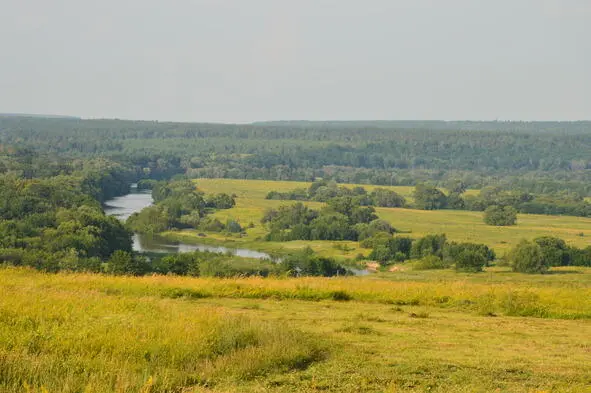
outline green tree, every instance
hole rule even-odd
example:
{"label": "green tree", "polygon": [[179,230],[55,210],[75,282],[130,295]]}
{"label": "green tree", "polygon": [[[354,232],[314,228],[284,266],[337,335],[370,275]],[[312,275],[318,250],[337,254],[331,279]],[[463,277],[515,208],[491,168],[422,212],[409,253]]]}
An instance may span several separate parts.
{"label": "green tree", "polygon": [[455,267],[457,271],[474,272],[478,272],[482,271],[487,262],[486,256],[482,253],[475,250],[466,249],[459,253],[456,258],[456,262]]}
{"label": "green tree", "polygon": [[524,273],[544,273],[548,271],[549,267],[549,261],[544,258],[544,254],[541,247],[537,243],[529,241],[523,240],[510,251],[509,258],[513,271]]}
{"label": "green tree", "polygon": [[427,210],[431,210],[444,209],[447,204],[447,198],[443,192],[434,187],[423,184],[418,184],[415,188],[413,194],[415,205],[418,209]]}
{"label": "green tree", "polygon": [[434,255],[440,258],[443,258],[443,250],[446,244],[447,240],[445,234],[439,234],[435,235],[427,235],[424,237],[416,240],[412,243],[411,252],[411,258],[419,259],[430,255]]}
{"label": "green tree", "polygon": [[567,266],[571,264],[571,254],[565,241],[555,237],[546,236],[542,237],[539,237],[533,240],[541,249],[543,257],[547,262],[549,266]]}
{"label": "green tree", "polygon": [[517,217],[517,211],[511,206],[504,206],[494,205],[487,208],[484,213],[484,221],[487,225],[500,226],[509,226],[516,225]]}
{"label": "green tree", "polygon": [[376,188],[371,192],[370,197],[372,200],[374,205],[380,207],[403,207],[406,203],[405,198],[393,191],[388,190],[383,188]]}
{"label": "green tree", "polygon": [[147,274],[150,270],[150,266],[145,257],[136,255],[135,256],[128,252],[117,250],[113,254],[108,260],[107,271],[112,274],[119,275],[133,275],[137,276]]}

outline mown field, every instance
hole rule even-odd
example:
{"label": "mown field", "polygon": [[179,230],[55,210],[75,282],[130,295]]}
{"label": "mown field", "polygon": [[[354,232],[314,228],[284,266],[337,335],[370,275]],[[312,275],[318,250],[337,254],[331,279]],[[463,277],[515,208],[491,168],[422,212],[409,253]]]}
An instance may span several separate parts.
{"label": "mown field", "polygon": [[[388,221],[406,236],[417,237],[435,233],[445,233],[449,240],[485,243],[502,255],[522,239],[531,239],[541,236],[554,236],[562,238],[569,244],[584,247],[591,245],[591,219],[578,217],[537,215],[518,215],[518,225],[510,227],[497,227],[485,225],[480,212],[445,210],[433,211],[393,208],[376,208],[379,217]],[[209,239],[198,238],[199,241],[223,242],[231,245],[247,247],[268,251],[275,251],[281,249],[296,249],[308,245],[323,255],[349,258],[368,251],[360,248],[357,242],[302,242],[298,241],[277,243],[260,241],[267,231],[259,222],[267,208],[276,208],[284,204],[295,203],[291,201],[265,200],[268,191],[285,191],[307,187],[311,183],[224,179],[200,179],[196,181],[198,188],[208,193],[223,192],[237,194],[236,208],[216,212],[214,216],[224,221],[230,218],[238,220],[243,226],[253,223],[256,227],[248,229],[246,237],[238,238],[209,234]],[[413,187],[387,187],[408,198],[412,198]],[[174,234],[186,240],[196,239],[194,230]],[[311,207],[320,208],[323,204],[315,202],[305,202]],[[363,185],[369,192],[377,186]]]}
{"label": "mown field", "polygon": [[23,269],[1,268],[0,279],[0,392],[409,392],[588,392],[591,384],[591,269],[561,269],[547,276],[529,276],[496,270],[485,274],[452,275],[445,272],[402,272],[393,282],[376,277],[283,279],[279,278],[215,279],[152,276],[138,278],[80,274],[45,274]]}

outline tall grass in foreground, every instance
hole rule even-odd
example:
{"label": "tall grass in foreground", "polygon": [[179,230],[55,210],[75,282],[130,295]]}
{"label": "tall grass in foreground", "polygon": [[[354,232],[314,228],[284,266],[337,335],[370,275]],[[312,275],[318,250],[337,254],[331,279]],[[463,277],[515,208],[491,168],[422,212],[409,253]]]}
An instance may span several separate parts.
{"label": "tall grass in foreground", "polygon": [[502,315],[568,319],[591,319],[591,285],[578,285],[572,281],[550,285],[536,282],[534,276],[520,275],[522,282],[502,283],[471,282],[460,276],[455,280],[441,281],[403,281],[397,282],[367,278],[295,278],[281,279],[256,277],[229,279],[178,277],[164,276],[148,276],[139,278],[125,277],[111,277],[88,274],[46,274],[17,269],[0,269],[0,281],[11,282],[23,289],[30,285],[30,275],[36,275],[35,285],[52,287],[69,291],[79,291],[91,289],[103,294],[134,297],[153,296],[164,298],[241,298],[315,301],[323,300],[356,301],[400,305],[417,305],[450,309],[486,315],[498,314]]}
{"label": "tall grass in foreground", "polygon": [[[258,322],[243,316],[222,313],[211,307],[196,307],[190,303],[156,298],[133,298],[122,296],[109,296],[99,290],[83,290],[90,276],[69,276],[69,281],[79,279],[80,290],[59,288],[59,276],[48,276],[28,284],[9,278],[11,272],[16,279],[19,273],[3,270],[0,282],[0,392],[40,391],[57,392],[179,392],[184,387],[210,385],[229,380],[246,380],[271,373],[304,368],[323,357],[324,351],[317,340],[302,333],[277,324]],[[133,287],[133,281],[122,280],[120,284]],[[96,276],[99,281],[107,278]]]}

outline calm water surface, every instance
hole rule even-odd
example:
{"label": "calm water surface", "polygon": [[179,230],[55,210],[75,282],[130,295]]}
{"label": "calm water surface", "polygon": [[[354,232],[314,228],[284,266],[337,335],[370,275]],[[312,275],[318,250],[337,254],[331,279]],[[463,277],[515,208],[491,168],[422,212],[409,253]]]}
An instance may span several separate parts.
{"label": "calm water surface", "polygon": [[[177,253],[199,251],[207,251],[219,253],[223,253],[230,252],[235,255],[242,257],[262,259],[271,258],[268,254],[243,248],[233,249],[221,246],[214,246],[202,244],[188,244],[174,241],[158,236],[135,233],[133,237],[133,247],[134,251],[143,252],[166,253]],[[104,209],[106,214],[114,216],[123,221],[127,220],[133,213],[141,211],[144,208],[152,205],[153,201],[150,190],[139,190],[132,186],[130,193],[124,196],[114,198],[106,201]]]}

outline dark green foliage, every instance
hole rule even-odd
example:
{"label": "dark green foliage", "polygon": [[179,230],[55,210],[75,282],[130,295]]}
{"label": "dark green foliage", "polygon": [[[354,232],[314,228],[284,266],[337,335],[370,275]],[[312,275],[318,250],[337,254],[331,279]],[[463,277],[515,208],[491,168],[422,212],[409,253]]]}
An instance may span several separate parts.
{"label": "dark green foliage", "polygon": [[[326,276],[345,275],[349,273],[346,270],[335,262],[333,259],[329,258],[320,257],[315,254],[312,249],[308,247],[292,254],[284,258],[280,264],[293,276]],[[338,299],[342,301],[346,299]]]}
{"label": "dark green foliage", "polygon": [[446,208],[447,204],[447,198],[445,194],[441,191],[434,187],[423,184],[418,184],[415,188],[413,195],[415,203],[415,205],[418,209],[429,210],[433,210],[442,209]]}
{"label": "dark green foliage", "polygon": [[444,260],[434,255],[427,255],[416,262],[413,266],[414,270],[429,270],[444,269],[448,267]]}
{"label": "dark green foliage", "polygon": [[[266,199],[283,200],[310,200],[326,202],[339,212],[346,214],[344,211],[351,211],[353,206],[403,207],[406,203],[405,199],[395,192],[382,188],[376,188],[369,195],[363,187],[358,186],[351,189],[344,187],[338,187],[336,182],[316,181],[310,186],[308,190],[302,189],[296,189],[292,191],[283,193],[272,191],[267,194]],[[345,205],[342,207],[338,206]]]}
{"label": "dark green foliage", "polygon": [[277,200],[295,200],[304,201],[310,199],[307,189],[295,189],[289,192],[283,193],[275,191],[272,191],[267,194],[266,199]]}
{"label": "dark green foliage", "polygon": [[[103,159],[89,160],[77,162],[53,161],[48,158],[45,167],[36,165],[40,157],[31,151],[21,154],[17,148],[14,156],[0,157],[7,163],[8,173],[0,176],[0,247],[5,249],[3,260],[11,264],[28,266],[45,271],[98,271],[102,261],[110,257],[116,250],[131,251],[131,235],[116,218],[106,216],[101,209],[100,201],[128,191],[128,172],[117,164]],[[15,170],[21,165],[31,165],[29,169]]]}
{"label": "dark green foliage", "polygon": [[[416,185],[416,206],[425,209],[465,209],[483,211],[492,206],[528,213],[591,216],[591,206],[583,197],[591,194],[591,161],[588,156],[591,140],[588,122],[562,123],[488,122],[286,122],[248,125],[194,124],[67,119],[40,119],[14,117],[0,119],[0,247],[7,262],[48,270],[96,271],[117,249],[129,253],[131,246],[130,234],[114,219],[105,217],[100,210],[100,204],[111,197],[125,193],[132,182],[137,181],[140,189],[152,189],[156,205],[130,219],[130,226],[147,233],[177,228],[196,228],[215,231],[239,231],[237,223],[224,223],[206,216],[212,209],[231,208],[236,201],[229,195],[203,196],[187,178],[214,177],[316,181],[307,190],[297,189],[288,193],[270,193],[270,198],[324,201],[330,206],[320,211],[291,209],[287,215],[271,211],[267,221],[271,237],[278,239],[358,239],[365,246],[372,245],[381,260],[404,260],[410,256],[391,244],[393,229],[379,221],[372,206],[401,207],[405,199],[385,189],[376,189],[369,194],[363,187],[347,188],[337,183],[364,183],[384,185]],[[547,265],[590,265],[591,249],[576,249],[554,239],[535,239]],[[413,248],[418,258],[433,254],[447,262],[474,248],[464,247],[461,252],[442,250],[421,238]],[[478,197],[462,195],[468,187],[483,189]],[[447,195],[432,186],[423,186],[425,182],[449,190]]]}
{"label": "dark green foliage", "polygon": [[454,193],[450,193],[447,197],[447,201],[446,207],[449,209],[457,210],[461,210],[465,209],[466,205],[466,203],[464,199],[461,195],[462,194]]}
{"label": "dark green foliage", "polygon": [[158,182],[157,180],[151,179],[142,179],[137,182],[137,189],[140,190],[151,190],[155,187]]}
{"label": "dark green foliage", "polygon": [[381,188],[376,188],[371,192],[370,197],[372,201],[375,206],[384,207],[401,207],[405,206],[406,202],[404,198],[398,194],[396,192]]}
{"label": "dark green foliage", "polygon": [[242,229],[235,221],[230,222],[231,229],[218,220],[205,217],[211,209],[230,209],[236,204],[232,196],[225,194],[210,195],[204,198],[203,194],[197,190],[193,182],[186,180],[177,180],[175,181],[162,181],[154,183],[152,189],[152,195],[155,202],[154,206],[147,207],[138,213],[134,213],[127,221],[128,227],[137,232],[144,233],[157,233],[176,228],[198,228],[205,231],[220,232],[226,229],[230,232],[240,233]]}
{"label": "dark green foliage", "polygon": [[397,261],[401,262],[410,258],[410,254],[412,246],[413,240],[407,237],[391,237],[387,238],[382,238],[379,240],[374,240],[373,249],[369,256],[370,259],[383,263],[387,263],[393,261]]}
{"label": "dark green foliage", "polygon": [[[160,274],[167,274],[214,277],[259,276],[265,277],[274,274],[286,274],[294,276],[324,276],[345,275],[349,273],[332,259],[319,257],[311,249],[308,248],[283,256],[281,263],[276,263],[266,260],[243,258],[226,253],[218,253],[195,251],[197,252],[171,254],[154,260],[149,267],[149,272],[154,272]],[[117,262],[116,266],[122,265],[127,266],[131,260],[128,255],[122,255],[118,253],[117,258],[121,258],[122,262]],[[121,274],[132,274],[127,272],[120,273],[120,269],[113,273]],[[335,294],[336,298],[341,295]]]}
{"label": "dark green foliage", "polygon": [[117,249],[109,259],[107,263],[107,272],[117,275],[131,275],[138,276],[143,275],[149,272],[151,268],[149,263],[146,258],[140,255],[136,255]]}
{"label": "dark green foliage", "polygon": [[116,218],[107,216],[100,210],[87,206],[82,206],[74,210],[59,210],[56,215],[56,228],[47,228],[43,230],[41,238],[48,250],[54,252],[61,250],[75,249],[84,256],[93,257],[108,258],[115,250],[131,251],[131,235]]}
{"label": "dark green foliage", "polygon": [[496,258],[495,252],[484,244],[470,243],[466,242],[464,243],[450,242],[445,245],[443,253],[444,258],[452,263],[457,261],[462,253],[475,253],[479,254],[484,258],[485,262],[484,266],[488,265],[488,263],[494,261]]}
{"label": "dark green foliage", "polygon": [[373,207],[355,207],[351,197],[338,197],[332,199],[327,207],[319,211],[311,209],[301,203],[297,203],[290,206],[283,205],[278,209],[270,209],[265,212],[262,223],[267,225],[270,231],[265,239],[271,241],[310,240],[358,240],[361,232],[366,236],[371,233],[375,233],[380,230],[388,231],[393,230],[389,225],[378,220]]}
{"label": "dark green foliage", "polygon": [[516,224],[517,218],[517,211],[513,207],[509,206],[504,206],[494,205],[487,208],[484,213],[484,221],[487,225],[500,226],[511,226]]}
{"label": "dark green foliage", "polygon": [[[392,235],[389,233],[383,232],[379,232],[369,237],[363,238],[360,242],[360,246],[367,249],[374,248],[381,244],[385,244],[386,241],[392,238]],[[364,233],[364,228],[361,228],[361,230],[358,229],[360,236]],[[356,228],[358,227],[360,226],[356,226]],[[364,225],[366,224],[361,224]]]}
{"label": "dark green foliage", "polygon": [[439,234],[435,235],[428,235],[413,242],[410,255],[414,259],[419,259],[425,257],[429,255],[434,255],[440,258],[443,258],[443,251],[447,241],[445,234]]}
{"label": "dark green foliage", "polygon": [[208,197],[206,202],[206,206],[210,208],[221,209],[229,209],[235,206],[235,201],[233,197],[223,193],[219,193],[221,194],[212,195]]}
{"label": "dark green foliage", "polygon": [[574,247],[569,247],[568,251],[569,257],[568,259],[571,264],[575,266],[587,266],[587,267],[591,266],[591,245],[583,249],[579,249]]}
{"label": "dark green foliage", "polygon": [[[388,235],[386,237],[396,232],[396,229],[391,226],[388,222],[379,219],[375,219],[368,224],[364,223],[355,224],[354,228],[358,235],[358,240],[362,241],[366,239],[374,237],[381,233]],[[364,248],[372,248],[371,246]]]}
{"label": "dark green foliage", "polygon": [[[127,223],[128,227],[137,232],[142,233],[149,233],[153,234],[165,231],[173,227],[173,218],[166,207],[162,205],[156,205],[145,208],[140,213],[134,213],[128,218]],[[186,222],[184,220],[180,222]]]}
{"label": "dark green foliage", "polygon": [[195,253],[178,253],[165,256],[161,258],[154,260],[152,266],[153,271],[160,274],[165,274],[186,275],[199,276],[199,268],[198,263],[195,263]]}
{"label": "dark green foliage", "polygon": [[225,228],[224,224],[218,219],[217,218],[205,217],[200,223],[198,229],[209,232],[222,232]]}
{"label": "dark green foliage", "polygon": [[540,247],[543,258],[549,266],[568,266],[572,264],[572,257],[568,247],[565,241],[555,237],[546,236],[534,239],[534,242]]}
{"label": "dark green foliage", "polygon": [[539,194],[549,194],[568,189],[589,196],[591,189],[590,160],[587,153],[591,147],[590,122],[428,122],[421,121],[355,122],[294,122],[260,123],[250,125],[174,123],[110,120],[46,119],[13,116],[0,118],[0,145],[21,145],[17,148],[1,148],[0,152],[9,151],[15,159],[10,162],[0,159],[0,173],[17,172],[25,178],[43,177],[46,173],[64,170],[71,164],[56,159],[39,161],[30,153],[34,150],[54,156],[107,157],[129,168],[135,179],[162,179],[181,174],[191,177],[216,177],[311,181],[317,178],[333,179],[341,183],[366,183],[384,185],[412,185],[429,181],[458,194],[467,188],[481,188],[489,184],[499,185],[506,190],[517,189]]}
{"label": "dark green foliage", "polygon": [[509,257],[513,270],[514,271],[524,273],[543,273],[547,272],[550,266],[549,261],[545,258],[541,247],[537,243],[523,240],[510,252]]}
{"label": "dark green foliage", "polygon": [[533,242],[539,246],[545,263],[549,266],[591,266],[591,246],[581,249],[567,245],[565,241],[555,237],[546,236],[534,239]]}
{"label": "dark green foliage", "polygon": [[487,259],[484,253],[478,251],[474,249],[463,249],[455,258],[455,267],[457,271],[472,272],[480,272],[487,263]]}
{"label": "dark green foliage", "polygon": [[264,224],[268,223],[272,231],[287,229],[299,224],[304,225],[309,225],[312,221],[318,217],[318,212],[309,208],[301,203],[297,203],[290,206],[284,205],[277,209],[270,209],[266,211],[261,221]]}
{"label": "dark green foliage", "polygon": [[280,274],[284,270],[282,265],[268,261],[243,258],[223,253],[202,252],[196,251],[197,252],[171,254],[158,259],[153,262],[153,271],[162,274],[188,275],[193,276],[220,277],[253,276],[261,276],[265,277],[271,274]]}
{"label": "dark green foliage", "polygon": [[225,226],[226,230],[231,233],[239,233],[243,232],[243,229],[239,222],[236,221],[231,219],[228,219]]}
{"label": "dark green foliage", "polygon": [[310,240],[357,240],[357,234],[351,225],[348,217],[343,214],[336,212],[324,211],[310,225]]}

